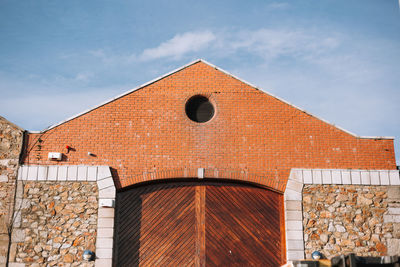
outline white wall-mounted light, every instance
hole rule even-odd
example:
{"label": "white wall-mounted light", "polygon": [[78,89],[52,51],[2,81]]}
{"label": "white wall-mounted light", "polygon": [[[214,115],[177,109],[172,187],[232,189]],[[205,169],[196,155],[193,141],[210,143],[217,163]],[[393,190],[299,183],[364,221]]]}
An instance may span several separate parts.
{"label": "white wall-mounted light", "polygon": [[90,261],[94,260],[95,255],[94,252],[93,252],[90,250],[85,250],[82,256],[85,261]]}
{"label": "white wall-mounted light", "polygon": [[100,199],[99,202],[99,206],[102,207],[114,208],[115,206],[115,201],[112,199]]}
{"label": "white wall-mounted light", "polygon": [[48,155],[48,159],[53,160],[61,161],[62,157],[62,153],[56,152],[49,152]]}

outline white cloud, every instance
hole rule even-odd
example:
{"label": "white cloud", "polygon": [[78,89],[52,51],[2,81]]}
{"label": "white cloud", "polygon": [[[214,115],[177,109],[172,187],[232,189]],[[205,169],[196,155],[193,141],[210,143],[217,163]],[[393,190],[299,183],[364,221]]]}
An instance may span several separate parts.
{"label": "white cloud", "polygon": [[94,74],[92,72],[84,71],[86,72],[81,72],[76,75],[75,80],[79,82],[89,82],[93,76]]}
{"label": "white cloud", "polygon": [[105,53],[103,49],[98,49],[94,50],[88,51],[90,52],[88,53],[95,57],[102,59],[105,59],[106,57]]}
{"label": "white cloud", "polygon": [[181,58],[185,54],[192,52],[196,52],[205,48],[213,41],[217,38],[211,31],[201,31],[199,32],[188,32],[181,34],[176,34],[173,38],[162,43],[157,47],[153,48],[145,49],[141,55],[139,59],[145,60],[149,60],[161,58],[166,57],[171,57],[177,59]]}
{"label": "white cloud", "polygon": [[230,37],[230,42],[225,42],[225,46],[235,51],[242,50],[255,54],[264,58],[275,58],[280,56],[303,57],[307,57],[335,48],[341,43],[336,37],[317,33],[313,34],[307,33],[301,30],[279,30],[262,28],[254,31],[242,31]]}
{"label": "white cloud", "polygon": [[175,35],[172,39],[162,42],[158,47],[145,49],[138,57],[132,57],[143,61],[164,58],[171,58],[175,60],[179,60],[185,55],[201,54],[196,57],[205,58],[211,53],[212,57],[222,58],[244,52],[268,60],[274,59],[281,56],[306,59],[317,56],[321,53],[335,49],[341,44],[341,39],[331,33],[316,33],[311,31],[307,32],[297,29],[274,29],[263,28],[252,31],[250,30],[234,31],[228,30],[215,32],[207,31],[188,32]]}
{"label": "white cloud", "polygon": [[286,8],[290,7],[290,4],[285,2],[274,2],[272,3],[267,6],[270,9],[288,9]]}

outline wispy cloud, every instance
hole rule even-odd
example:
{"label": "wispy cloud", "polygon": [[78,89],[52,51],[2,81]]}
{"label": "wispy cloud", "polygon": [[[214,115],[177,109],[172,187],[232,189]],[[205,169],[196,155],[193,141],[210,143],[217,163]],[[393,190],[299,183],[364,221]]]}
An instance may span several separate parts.
{"label": "wispy cloud", "polygon": [[253,54],[255,54],[264,58],[275,58],[280,56],[303,57],[312,54],[317,54],[321,52],[335,48],[340,42],[338,39],[333,36],[317,33],[313,34],[307,33],[301,30],[285,30],[267,29],[266,28],[253,31],[242,31],[234,35],[229,37],[229,42],[225,41],[224,47],[229,47],[236,52],[239,50],[244,50]]}
{"label": "wispy cloud", "polygon": [[216,37],[211,31],[202,31],[198,32],[188,32],[181,34],[176,34],[173,38],[162,43],[158,46],[154,48],[145,49],[140,56],[140,60],[150,60],[167,57],[171,57],[176,59],[180,59],[184,55],[190,52],[196,52],[207,47]]}
{"label": "wispy cloud", "polygon": [[274,3],[270,3],[267,7],[270,9],[286,9],[290,7],[290,4],[285,2],[272,2]]}
{"label": "wispy cloud", "polygon": [[204,54],[211,54],[216,57],[223,57],[242,52],[249,53],[265,59],[271,59],[282,56],[299,57],[306,58],[336,48],[340,43],[338,37],[332,34],[314,33],[307,33],[302,30],[297,30],[273,29],[263,28],[258,30],[224,31],[215,32],[211,31],[188,32],[176,35],[171,39],[167,40],[156,47],[145,49],[137,58],[144,61],[162,58],[170,58],[174,60],[180,60],[184,56],[192,56],[197,55],[202,58]]}

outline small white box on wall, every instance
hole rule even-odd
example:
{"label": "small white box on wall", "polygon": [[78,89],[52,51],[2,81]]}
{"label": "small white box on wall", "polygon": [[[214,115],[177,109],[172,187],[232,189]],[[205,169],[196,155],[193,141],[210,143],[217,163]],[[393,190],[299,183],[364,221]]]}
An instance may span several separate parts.
{"label": "small white box on wall", "polygon": [[49,152],[48,155],[48,159],[60,161],[62,158],[62,153],[56,152]]}
{"label": "small white box on wall", "polygon": [[115,201],[112,199],[100,199],[99,202],[99,206],[102,207],[114,208],[115,204]]}

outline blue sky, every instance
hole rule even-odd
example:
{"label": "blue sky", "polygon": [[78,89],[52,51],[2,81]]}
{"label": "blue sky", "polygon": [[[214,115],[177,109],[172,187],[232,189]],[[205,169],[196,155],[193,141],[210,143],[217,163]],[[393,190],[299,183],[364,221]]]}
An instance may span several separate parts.
{"label": "blue sky", "polygon": [[259,87],[343,128],[362,136],[394,136],[398,162],[400,158],[400,103],[400,13],[398,0],[362,0],[242,1],[182,1],[103,1],[97,0],[73,1],[16,1],[0,0],[0,115],[28,130],[40,130],[199,58],[204,59]]}

